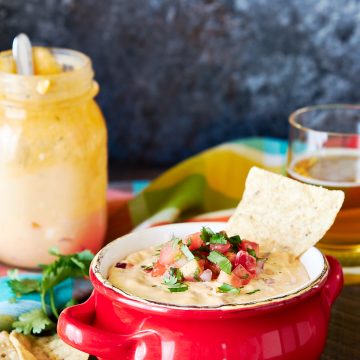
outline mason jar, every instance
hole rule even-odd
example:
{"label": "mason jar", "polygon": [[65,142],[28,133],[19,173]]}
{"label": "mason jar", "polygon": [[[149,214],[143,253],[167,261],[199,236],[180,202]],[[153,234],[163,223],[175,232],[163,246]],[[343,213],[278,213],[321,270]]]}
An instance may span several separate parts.
{"label": "mason jar", "polygon": [[[47,251],[54,246],[63,254],[73,253],[86,249],[96,252],[101,248],[106,228],[107,145],[107,134],[104,119],[100,110],[94,99],[99,89],[95,81],[91,62],[89,58],[83,54],[72,50],[52,48],[51,52],[63,71],[57,74],[26,76],[0,71],[0,261],[20,267],[32,268],[41,263],[49,263],[54,259]],[[4,60],[12,56],[11,50],[0,53]]]}

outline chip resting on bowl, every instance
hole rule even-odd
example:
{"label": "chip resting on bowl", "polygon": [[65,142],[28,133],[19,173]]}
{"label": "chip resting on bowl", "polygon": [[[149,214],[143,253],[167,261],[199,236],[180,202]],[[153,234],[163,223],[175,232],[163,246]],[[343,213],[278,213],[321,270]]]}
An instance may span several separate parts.
{"label": "chip resting on bowl", "polygon": [[277,174],[254,167],[249,171],[243,196],[235,212],[228,222],[226,230],[229,235],[239,234],[242,238],[259,243],[263,247],[272,251],[286,251],[298,256],[318,242],[332,225],[344,199],[344,192],[336,190],[329,190],[317,186],[304,184]]}

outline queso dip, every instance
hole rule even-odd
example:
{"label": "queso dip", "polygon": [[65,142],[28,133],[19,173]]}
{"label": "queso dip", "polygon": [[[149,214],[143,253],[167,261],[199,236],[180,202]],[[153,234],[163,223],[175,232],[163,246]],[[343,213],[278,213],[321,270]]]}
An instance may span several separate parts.
{"label": "queso dip", "polygon": [[114,286],[132,295],[148,300],[162,303],[186,306],[217,306],[231,304],[239,304],[264,300],[269,298],[288,294],[309,282],[309,277],[305,268],[299,260],[292,255],[286,252],[265,253],[261,251],[258,244],[242,239],[238,235],[230,237],[223,231],[216,234],[208,228],[203,228],[201,232],[190,235],[184,239],[180,239],[174,236],[170,241],[157,248],[152,247],[131,254],[113,265],[109,270],[108,279]]}

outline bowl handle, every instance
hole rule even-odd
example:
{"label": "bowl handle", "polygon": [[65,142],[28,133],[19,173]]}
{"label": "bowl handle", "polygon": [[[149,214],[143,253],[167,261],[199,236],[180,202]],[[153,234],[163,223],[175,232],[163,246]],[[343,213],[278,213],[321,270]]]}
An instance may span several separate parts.
{"label": "bowl handle", "polygon": [[105,359],[133,359],[137,343],[144,341],[146,344],[146,356],[141,359],[148,359],[150,355],[159,354],[157,358],[161,359],[161,341],[159,336],[154,330],[143,330],[130,334],[119,334],[99,329],[91,325],[95,315],[95,297],[93,292],[89,299],[85,302],[79,305],[72,306],[62,311],[59,318],[57,328],[58,335],[68,344],[86,353]]}
{"label": "bowl handle", "polygon": [[334,257],[326,255],[326,257],[329,263],[330,272],[322,291],[322,296],[324,301],[326,305],[330,308],[333,303],[340,293],[342,289],[343,285],[343,273],[342,268],[339,262]]}

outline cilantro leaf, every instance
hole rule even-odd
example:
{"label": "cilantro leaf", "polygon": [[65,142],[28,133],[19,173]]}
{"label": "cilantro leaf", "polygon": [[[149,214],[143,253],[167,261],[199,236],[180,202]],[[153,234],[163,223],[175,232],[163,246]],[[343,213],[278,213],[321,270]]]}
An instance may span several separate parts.
{"label": "cilantro leaf", "polygon": [[183,292],[188,290],[188,285],[184,283],[176,283],[176,284],[168,286],[169,291],[172,292]]}
{"label": "cilantro leaf", "polygon": [[232,265],[230,261],[225,256],[220,253],[216,251],[211,251],[207,259],[213,263],[217,264],[220,268],[223,271],[228,274],[230,274],[232,269]]}
{"label": "cilantro leaf", "polygon": [[238,245],[242,243],[242,241],[239,235],[235,235],[228,238],[228,239],[230,243],[234,245]]}
{"label": "cilantro leaf", "polygon": [[194,279],[199,282],[201,281],[200,276],[199,278],[200,273],[200,269],[198,267],[195,271],[194,275]]}
{"label": "cilantro leaf", "polygon": [[255,289],[255,290],[248,292],[245,294],[249,295],[253,294],[259,291],[262,291],[259,289]]}
{"label": "cilantro leaf", "polygon": [[164,277],[164,284],[168,286],[174,285],[179,282],[181,282],[183,277],[180,270],[176,268],[170,268],[169,271],[168,275]]}
{"label": "cilantro leaf", "polygon": [[256,253],[254,249],[248,248],[247,247],[247,252],[256,259],[257,259]]}
{"label": "cilantro leaf", "polygon": [[12,291],[16,297],[20,297],[25,294],[28,294],[34,292],[40,292],[41,290],[41,283],[39,279],[24,278],[22,279],[11,279],[7,282]]}
{"label": "cilantro leaf", "polygon": [[232,285],[225,283],[224,283],[219,287],[216,289],[220,292],[226,293],[230,293],[239,294],[241,288],[237,288],[232,286]]}
{"label": "cilantro leaf", "polygon": [[12,324],[13,328],[17,331],[26,334],[24,335],[34,334],[38,334],[45,330],[52,329],[55,325],[49,318],[47,314],[41,309],[36,309],[31,311],[24,313],[20,315],[17,321]]}
{"label": "cilantro leaf", "polygon": [[206,227],[202,227],[200,237],[203,241],[205,243],[209,242],[211,237],[215,234],[214,233],[210,228]]}
{"label": "cilantro leaf", "polygon": [[49,292],[50,298],[50,304],[53,314],[58,318],[58,313],[55,306],[54,291],[53,292],[54,287],[65,280],[70,277],[84,277],[88,275],[90,264],[94,256],[91,252],[87,250],[71,255],[60,255],[57,249],[52,248],[48,251],[53,255],[59,258],[49,265],[42,265],[42,274],[43,276],[41,284],[41,292],[42,307],[44,312],[46,311],[45,296],[47,292]]}
{"label": "cilantro leaf", "polygon": [[58,284],[70,277],[83,277],[88,275],[90,264],[94,256],[90,251],[86,250],[82,252],[70,255],[61,255],[53,249],[51,249],[51,253],[59,258],[52,263],[48,265],[42,265],[43,272],[42,289],[45,293]]}
{"label": "cilantro leaf", "polygon": [[170,268],[169,271],[168,275],[163,278],[163,284],[167,286],[169,291],[172,292],[183,292],[187,290],[188,289],[188,285],[184,283],[182,283],[183,276],[180,270],[176,268]]}
{"label": "cilantro leaf", "polygon": [[181,248],[181,250],[188,260],[190,261],[194,259],[194,255],[192,253],[186,245],[182,245]]}
{"label": "cilantro leaf", "polygon": [[177,279],[176,276],[172,275],[168,275],[170,276],[164,277],[163,282],[165,285],[170,286],[175,285],[177,283]]}
{"label": "cilantro leaf", "polygon": [[145,271],[149,271],[153,270],[153,265],[141,265],[141,268]]}
{"label": "cilantro leaf", "polygon": [[210,244],[226,244],[227,242],[226,236],[222,233],[217,233],[213,235],[212,235],[209,241]]}

